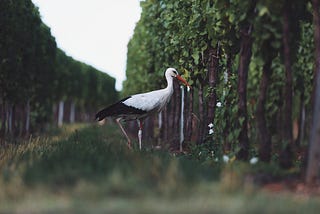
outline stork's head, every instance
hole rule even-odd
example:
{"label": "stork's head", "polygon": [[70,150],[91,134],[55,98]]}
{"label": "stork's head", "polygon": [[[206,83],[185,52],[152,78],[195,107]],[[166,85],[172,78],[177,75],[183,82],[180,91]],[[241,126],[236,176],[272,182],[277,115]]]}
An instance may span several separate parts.
{"label": "stork's head", "polygon": [[190,87],[191,89],[191,87],[184,78],[181,77],[176,70],[177,69],[172,68],[168,68],[165,73],[166,78],[168,78],[169,77],[178,79],[180,81],[188,87]]}

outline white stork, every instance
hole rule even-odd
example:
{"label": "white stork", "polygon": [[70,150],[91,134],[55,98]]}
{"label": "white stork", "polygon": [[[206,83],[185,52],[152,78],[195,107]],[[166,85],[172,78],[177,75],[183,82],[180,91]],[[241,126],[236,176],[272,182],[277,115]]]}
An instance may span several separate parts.
{"label": "white stork", "polygon": [[121,121],[137,120],[139,125],[138,137],[139,139],[139,147],[141,151],[142,133],[142,125],[143,119],[147,117],[153,113],[162,111],[165,106],[169,101],[174,91],[173,86],[173,79],[175,78],[179,80],[183,83],[188,87],[190,87],[186,80],[182,78],[174,68],[168,68],[165,73],[165,75],[167,82],[167,87],[163,89],[153,91],[145,93],[138,94],[132,95],[123,99],[112,105],[103,109],[96,114],[96,120],[100,121],[107,117],[112,117],[116,118],[117,123],[121,129],[128,141],[128,145],[131,149],[131,141],[128,135],[122,126],[120,122]]}

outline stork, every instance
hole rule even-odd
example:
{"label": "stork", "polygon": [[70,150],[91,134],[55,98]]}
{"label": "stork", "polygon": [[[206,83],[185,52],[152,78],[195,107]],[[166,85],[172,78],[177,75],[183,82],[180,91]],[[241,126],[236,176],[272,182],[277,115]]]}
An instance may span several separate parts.
{"label": "stork", "polygon": [[190,88],[190,86],[185,79],[182,78],[174,68],[168,68],[165,73],[165,77],[167,82],[167,87],[163,89],[152,91],[150,92],[132,95],[121,100],[116,103],[109,106],[103,109],[96,114],[96,120],[100,121],[107,117],[111,117],[116,118],[116,121],[123,133],[127,139],[129,148],[131,148],[131,141],[128,135],[125,130],[121,124],[121,121],[137,120],[139,127],[138,133],[139,145],[141,151],[142,139],[142,134],[143,120],[151,114],[162,111],[163,109],[169,101],[174,91],[173,86],[173,79],[176,78]]}

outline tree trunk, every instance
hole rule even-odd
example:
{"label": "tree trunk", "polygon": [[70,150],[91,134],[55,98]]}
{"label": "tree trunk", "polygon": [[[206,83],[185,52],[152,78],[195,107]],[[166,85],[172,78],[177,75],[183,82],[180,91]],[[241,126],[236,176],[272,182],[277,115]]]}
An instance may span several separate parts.
{"label": "tree trunk", "polygon": [[16,129],[15,133],[16,131],[16,136],[22,136],[23,132],[24,123],[23,125],[24,117],[24,105],[21,104],[16,106]]}
{"label": "tree trunk", "polygon": [[[71,111],[70,113],[71,107],[71,102],[72,101],[68,100],[64,102],[64,106],[63,110],[64,108],[63,118],[63,122],[65,123],[69,123],[70,121],[70,117]],[[89,114],[91,115],[92,110],[91,112],[90,110]]]}
{"label": "tree trunk", "polygon": [[314,100],[313,113],[311,133],[310,132],[309,152],[308,163],[306,177],[306,181],[309,186],[316,184],[319,177],[320,152],[320,25],[319,4],[319,0],[312,0],[313,8],[313,12],[314,32],[314,36],[316,51],[315,55],[316,59],[315,65],[314,82]]}
{"label": "tree trunk", "polygon": [[230,53],[226,55],[227,59],[226,66],[227,77],[225,78],[226,80],[226,84],[227,82],[230,78],[232,75],[232,67],[233,57],[231,53]]}
{"label": "tree trunk", "polygon": [[74,123],[75,121],[75,102],[72,100],[70,104],[70,114],[69,121],[70,123]]}
{"label": "tree trunk", "polygon": [[26,133],[23,133],[27,136],[29,135],[30,129],[30,100],[28,99],[26,104],[25,115],[25,127],[24,132]]}
{"label": "tree trunk", "polygon": [[198,133],[198,137],[197,144],[201,144],[203,143],[204,133],[203,129],[204,129],[205,118],[204,117],[204,106],[203,91],[203,87],[202,83],[200,83],[198,92],[199,100],[199,120],[200,120],[199,124]]}
{"label": "tree trunk", "polygon": [[271,158],[271,136],[267,125],[265,107],[266,100],[267,94],[267,90],[269,85],[269,81],[271,76],[271,66],[272,62],[269,58],[265,63],[263,67],[262,80],[261,78],[260,87],[260,91],[257,104],[256,115],[257,126],[259,145],[259,158],[260,160],[265,162],[269,162]]}
{"label": "tree trunk", "polygon": [[208,56],[209,54],[208,67],[208,78],[210,91],[207,106],[208,113],[207,116],[207,121],[205,122],[207,134],[209,130],[208,124],[213,123],[214,123],[215,107],[217,98],[216,93],[217,76],[218,70],[217,72],[219,60],[219,51],[220,47],[219,46],[219,41],[216,49],[210,46]]}
{"label": "tree trunk", "polygon": [[241,45],[239,62],[238,77],[238,92],[239,96],[238,105],[238,116],[240,123],[241,130],[238,138],[240,149],[236,157],[241,160],[247,160],[249,156],[249,147],[248,130],[247,125],[248,127],[247,106],[247,84],[248,72],[250,60],[252,53],[252,47],[253,39],[251,35],[253,25],[251,23],[247,28],[242,30],[241,35]]}
{"label": "tree trunk", "polygon": [[168,133],[167,138],[171,149],[172,147],[173,149],[173,135],[174,119],[174,110],[175,96],[172,96],[169,107],[168,116],[168,127],[167,131]]}
{"label": "tree trunk", "polygon": [[2,100],[1,106],[2,104],[1,113],[1,118],[2,122],[1,123],[0,136],[4,138],[6,131],[6,119],[7,121],[6,112],[6,104],[4,100]]}
{"label": "tree trunk", "polygon": [[285,142],[284,148],[281,152],[279,157],[280,165],[285,168],[288,168],[292,166],[292,147],[293,143],[292,122],[292,96],[293,92],[292,81],[292,76],[291,61],[290,57],[291,53],[289,36],[290,36],[289,16],[290,12],[289,7],[290,2],[286,1],[283,12],[283,42],[284,60],[286,80],[285,89],[284,96],[285,94],[284,103],[283,119],[282,125],[283,123],[282,132],[282,140],[284,144]]}
{"label": "tree trunk", "polygon": [[149,132],[149,141],[152,141],[153,140],[155,136],[154,133],[155,135],[154,130],[155,124],[156,118],[155,120],[155,115],[151,115],[150,118],[150,125],[148,126]]}
{"label": "tree trunk", "polygon": [[[154,116],[156,115],[150,115],[150,117],[146,118],[143,123],[143,136],[142,134],[143,141],[147,142],[145,143],[149,142],[151,143],[153,141],[154,137],[154,126],[155,120]],[[150,145],[151,147],[151,144]]]}
{"label": "tree trunk", "polygon": [[179,117],[180,119],[180,114],[181,108],[180,110],[181,103],[180,105],[181,100],[180,89],[179,85],[175,80],[174,85],[174,90],[175,92],[173,96],[174,96],[173,105],[173,121],[172,138],[171,148],[175,150],[178,150],[179,148],[179,134],[180,122]]}
{"label": "tree trunk", "polygon": [[58,127],[61,127],[63,125],[64,109],[64,101],[60,101],[59,103],[58,112]]}
{"label": "tree trunk", "polygon": [[[150,140],[150,127],[151,117],[146,118],[143,122],[143,130],[142,139],[143,143]],[[137,125],[139,126],[139,122]]]}
{"label": "tree trunk", "polygon": [[11,132],[10,132],[12,136],[15,136],[16,126],[16,104],[12,104],[11,109]]}
{"label": "tree trunk", "polygon": [[[303,142],[305,127],[305,112],[304,95],[304,91],[302,91],[300,95],[300,102],[299,113],[298,130],[298,134],[297,138],[295,142],[296,147],[298,147],[298,149],[301,145],[302,140]],[[302,90],[304,90],[303,88]]]}
{"label": "tree trunk", "polygon": [[168,139],[168,124],[169,126],[168,121],[168,105],[167,105],[162,112],[162,118],[163,118],[162,122],[162,126],[161,133],[162,141],[166,143],[167,145]]}
{"label": "tree trunk", "polygon": [[[224,150],[226,151],[230,151],[231,149],[231,142],[228,141],[228,136],[230,132],[230,125],[231,121],[230,120],[230,116],[226,110],[224,117],[225,115],[226,126],[225,126],[223,131],[224,145]],[[229,87],[229,84],[232,73],[232,64],[233,58],[231,54],[227,54],[226,72],[225,70],[224,73],[224,83],[226,86],[224,87]],[[226,96],[226,93],[225,88],[223,94],[225,97],[225,105],[228,109],[231,105],[231,99],[233,99],[229,96]],[[230,91],[232,90],[231,86],[233,85],[231,83],[230,85]]]}
{"label": "tree trunk", "polygon": [[8,130],[8,134],[11,135],[12,135],[12,130],[13,130],[12,126],[13,118],[12,120],[13,116],[13,106],[12,104],[8,104],[7,111],[7,115],[8,121],[7,119],[8,125],[7,123]]}

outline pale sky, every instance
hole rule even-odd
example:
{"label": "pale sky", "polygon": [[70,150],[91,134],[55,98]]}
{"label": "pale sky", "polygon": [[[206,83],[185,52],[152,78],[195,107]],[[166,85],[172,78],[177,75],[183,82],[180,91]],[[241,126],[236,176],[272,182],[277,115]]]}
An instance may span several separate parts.
{"label": "pale sky", "polygon": [[133,34],[134,28],[140,17],[141,10],[140,5],[140,0],[32,0],[35,5],[38,6],[43,22],[51,28],[51,33],[56,39],[57,45],[69,55],[78,60],[88,64],[108,74],[116,79],[116,90],[122,90],[122,83],[125,79],[126,60],[127,52],[127,45]]}

